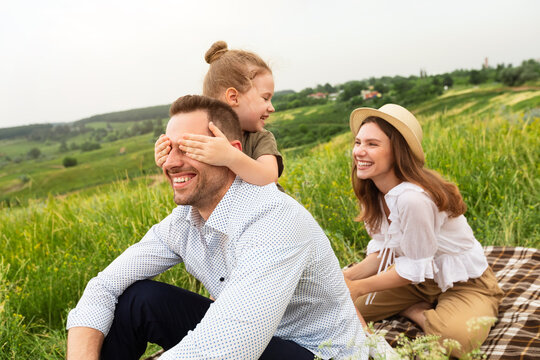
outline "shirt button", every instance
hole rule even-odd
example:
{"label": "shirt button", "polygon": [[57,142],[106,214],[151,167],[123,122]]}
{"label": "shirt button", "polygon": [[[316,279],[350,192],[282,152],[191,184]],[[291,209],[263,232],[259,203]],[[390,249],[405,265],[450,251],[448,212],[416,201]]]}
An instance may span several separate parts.
{"label": "shirt button", "polygon": [[218,280],[221,282],[222,282],[226,279],[223,277],[222,277]]}

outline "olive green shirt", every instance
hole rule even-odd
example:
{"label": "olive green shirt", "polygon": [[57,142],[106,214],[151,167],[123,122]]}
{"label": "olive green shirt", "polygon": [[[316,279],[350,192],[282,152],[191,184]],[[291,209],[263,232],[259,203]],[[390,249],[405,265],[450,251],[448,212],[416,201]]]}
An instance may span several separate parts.
{"label": "olive green shirt", "polygon": [[[278,178],[282,173],[284,168],[282,156],[278,150],[276,141],[274,135],[270,131],[263,129],[262,131],[254,132],[244,132],[242,140],[242,151],[247,155],[255,160],[264,155],[275,155],[278,167]],[[283,191],[283,188],[277,183],[278,188]]]}

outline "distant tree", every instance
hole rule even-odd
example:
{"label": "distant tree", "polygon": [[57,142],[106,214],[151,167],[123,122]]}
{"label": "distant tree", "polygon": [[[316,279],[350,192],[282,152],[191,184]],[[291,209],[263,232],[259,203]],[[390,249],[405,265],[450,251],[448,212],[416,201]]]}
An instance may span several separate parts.
{"label": "distant tree", "polygon": [[298,93],[300,97],[304,97],[311,94],[315,92],[313,88],[309,87],[302,90]]}
{"label": "distant tree", "polygon": [[400,94],[404,94],[408,91],[414,87],[414,83],[412,80],[405,78],[401,77],[397,77],[397,78],[394,82],[393,89],[396,93]]}
{"label": "distant tree", "polygon": [[521,72],[518,79],[520,84],[522,84],[529,81],[533,81],[538,79],[540,77],[540,73],[534,71],[533,69],[529,68],[524,68]]}
{"label": "distant tree", "polygon": [[130,127],[129,132],[131,136],[135,136],[141,134],[141,130],[139,125],[137,122]]}
{"label": "distant tree", "polygon": [[452,87],[454,82],[453,79],[450,74],[447,73],[443,75],[443,79],[442,82],[443,86],[447,86],[448,88]]}
{"label": "distant tree", "polygon": [[82,144],[81,145],[81,151],[85,152],[94,150],[102,148],[101,147],[101,145],[99,143],[87,141]]}
{"label": "distant tree", "polygon": [[35,148],[30,149],[27,154],[29,158],[36,159],[40,157],[41,153],[41,152],[38,148],[34,147]]}
{"label": "distant tree", "polygon": [[343,90],[340,94],[338,98],[339,101],[347,101],[351,99],[353,97],[360,95],[361,91],[366,88],[367,88],[367,84],[363,81],[350,81],[342,85],[342,90]]}
{"label": "distant tree", "polygon": [[537,80],[540,76],[540,62],[531,59],[522,62],[521,66],[520,66],[522,70],[519,76],[518,82],[521,84],[525,83],[525,82]]}
{"label": "distant tree", "polygon": [[155,128],[154,126],[153,137],[157,138],[162,134],[164,133],[162,128],[157,126]]}
{"label": "distant tree", "polygon": [[65,168],[72,167],[77,165],[77,159],[72,157],[64,157],[63,161],[63,165]]}
{"label": "distant tree", "polygon": [[161,130],[164,130],[163,120],[161,119],[155,119],[154,127],[154,131],[157,128]]}
{"label": "distant tree", "polygon": [[324,92],[330,93],[334,93],[338,90],[328,83],[327,82],[324,86]]}
{"label": "distant tree", "polygon": [[80,148],[78,144],[74,142],[72,142],[69,147],[71,151],[72,150],[76,150]]}
{"label": "distant tree", "polygon": [[511,65],[503,70],[502,69],[501,76],[501,80],[505,85],[510,86],[514,86],[518,84],[518,80],[521,73],[521,69],[519,68],[513,68]]}
{"label": "distant tree", "polygon": [[388,85],[383,82],[384,81],[376,80],[374,84],[374,90],[375,90],[383,94],[387,93],[390,89]]}
{"label": "distant tree", "polygon": [[488,78],[487,73],[485,70],[477,71],[479,70],[471,70],[470,72],[469,79],[469,83],[475,85],[477,85],[486,82]]}
{"label": "distant tree", "polygon": [[350,98],[348,102],[350,105],[351,106],[359,106],[363,105],[364,101],[363,97],[359,95],[358,95]]}
{"label": "distant tree", "polygon": [[109,133],[105,138],[104,140],[107,142],[112,142],[117,140],[118,139],[118,135],[116,131]]}
{"label": "distant tree", "polygon": [[92,133],[91,137],[96,141],[102,141],[108,134],[108,133],[107,129],[103,128],[97,128],[92,131]]}
{"label": "distant tree", "polygon": [[442,86],[442,77],[440,75],[436,75],[436,76],[431,77],[431,81],[434,86],[438,87]]}
{"label": "distant tree", "polygon": [[502,72],[503,72],[505,68],[505,64],[504,63],[502,64],[497,64],[497,66],[495,70],[495,80],[499,82],[502,82]]}
{"label": "distant tree", "polygon": [[67,152],[68,150],[67,144],[65,140],[62,140],[60,145],[59,148],[59,152],[62,153]]}
{"label": "distant tree", "polygon": [[151,120],[144,120],[141,125],[140,128],[140,134],[143,134],[152,132],[153,128],[153,124]]}

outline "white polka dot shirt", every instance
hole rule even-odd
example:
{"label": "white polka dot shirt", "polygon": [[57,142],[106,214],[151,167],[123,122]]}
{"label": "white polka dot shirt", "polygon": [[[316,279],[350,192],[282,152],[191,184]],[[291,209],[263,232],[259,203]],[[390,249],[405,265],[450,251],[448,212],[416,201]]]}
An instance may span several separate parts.
{"label": "white polka dot shirt", "polygon": [[216,299],[195,329],[191,331],[175,346],[163,354],[162,359],[258,359],[273,336],[293,341],[323,358],[344,358],[367,359],[367,349],[364,345],[365,336],[357,316],[336,257],[325,234],[309,212],[293,199],[280,191],[272,184],[263,187],[247,184],[238,177],[205,223],[197,211],[189,206],[179,206],[165,219],[152,227],[139,243],[132,246],[89,282],[76,308],[69,313],[67,327],[84,326],[99,330],[106,335],[111,325],[118,296],[135,281],[154,277],[180,262],[184,262],[186,270],[202,282],[210,294]]}

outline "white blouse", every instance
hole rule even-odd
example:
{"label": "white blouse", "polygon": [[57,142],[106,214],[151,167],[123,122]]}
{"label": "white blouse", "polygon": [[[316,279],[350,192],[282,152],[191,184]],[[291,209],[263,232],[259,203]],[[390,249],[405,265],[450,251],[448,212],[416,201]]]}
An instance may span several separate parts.
{"label": "white blouse", "polygon": [[[424,282],[426,278],[434,280],[443,292],[452,287],[454,283],[480,277],[487,268],[488,264],[482,246],[475,238],[471,229],[463,215],[452,218],[445,212],[439,211],[436,205],[431,199],[427,192],[417,185],[407,182],[403,182],[390,190],[384,197],[390,212],[389,219],[390,225],[385,216],[382,222],[380,232],[374,233],[367,229],[372,239],[368,244],[367,254],[378,252],[382,260],[378,272],[385,271],[390,265],[395,264],[395,269],[400,276],[413,282],[414,284]],[[374,295],[366,301],[370,303]]]}

